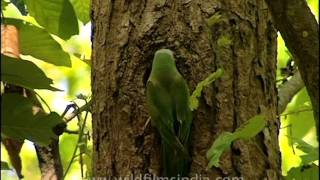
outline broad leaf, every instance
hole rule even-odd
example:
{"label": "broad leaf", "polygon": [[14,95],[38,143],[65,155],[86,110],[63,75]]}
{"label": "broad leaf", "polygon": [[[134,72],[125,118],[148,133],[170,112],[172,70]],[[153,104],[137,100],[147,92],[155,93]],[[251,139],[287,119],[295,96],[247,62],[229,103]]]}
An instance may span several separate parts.
{"label": "broad leaf", "polygon": [[8,83],[24,87],[30,89],[46,89],[54,91],[59,91],[59,89],[52,87],[51,84],[53,83],[52,79],[48,78],[41,69],[36,66],[35,64],[30,61],[13,58],[7,56],[1,55],[1,80]]}
{"label": "broad leaf", "polygon": [[[10,3],[11,2],[6,2],[5,0],[1,0],[1,9],[2,11],[6,9],[6,8]],[[2,164],[2,161],[1,162]]]}
{"label": "broad leaf", "polygon": [[248,139],[255,136],[257,134],[262,131],[266,124],[265,117],[262,115],[257,115],[247,121],[237,129],[234,133],[234,134],[237,138]]}
{"label": "broad leaf", "polygon": [[232,142],[233,140],[234,142],[235,138],[234,134],[227,132],[223,132],[214,142],[213,144],[207,153],[206,156],[210,161],[208,165],[209,169],[210,168],[213,166],[219,167],[219,159],[222,154],[225,150],[229,149]]}
{"label": "broad leaf", "polygon": [[211,147],[207,153],[207,159],[209,159],[209,162],[208,167],[211,168],[212,166],[219,167],[219,161],[220,157],[224,151],[229,149],[231,145],[232,142],[237,139],[248,139],[255,136],[264,129],[265,125],[266,125],[265,118],[263,115],[257,115],[250,119],[244,124],[235,131],[234,133],[226,132],[221,133],[217,139],[216,139]]}
{"label": "broad leaf", "polygon": [[25,0],[29,14],[34,17],[38,23],[51,33],[56,35],[64,39],[69,39],[73,35],[79,34],[78,23],[75,12],[69,0]]}
{"label": "broad leaf", "polygon": [[318,180],[319,178],[319,167],[313,164],[311,165],[298,167],[292,168],[290,170],[285,178],[285,180]]}
{"label": "broad leaf", "polygon": [[58,66],[64,66],[71,67],[71,62],[69,54],[64,51],[59,43],[53,39],[49,33],[44,29],[34,26],[29,23],[24,23],[22,20],[10,18],[6,18],[6,24],[11,24],[16,26],[19,30],[20,48],[21,54],[25,55],[29,55],[33,56],[33,57]]}
{"label": "broad leaf", "polygon": [[309,144],[303,140],[301,139],[290,137],[290,139],[294,142],[298,144],[296,147],[298,149],[299,149],[305,153],[307,154],[305,154],[300,156],[301,160],[302,160],[302,164],[305,165],[309,164],[317,160],[319,160],[319,147],[315,147]]}
{"label": "broad leaf", "polygon": [[1,170],[11,170],[9,167],[8,163],[4,161],[1,161]]}
{"label": "broad leaf", "polygon": [[309,164],[315,161],[319,160],[319,148],[314,148],[312,151],[304,155],[301,155],[300,157],[302,161],[303,164]]}
{"label": "broad leaf", "polygon": [[70,0],[70,1],[74,8],[76,14],[79,20],[80,20],[85,24],[89,22],[90,20],[89,11],[90,13],[90,0]]}
{"label": "broad leaf", "polygon": [[[315,156],[309,153],[305,154],[299,153],[300,149],[306,153],[305,147],[309,146],[299,147],[303,144],[300,142],[296,142],[302,139],[309,144],[315,147],[318,143],[317,139],[317,135],[315,125],[315,121],[313,115],[310,99],[307,91],[305,87],[299,91],[288,105],[285,111],[281,117],[281,126],[283,127],[280,132],[280,136],[282,143],[280,143],[280,146],[283,158],[282,161],[282,172],[285,173],[289,171],[293,167],[299,166],[301,164],[305,164],[314,158],[309,159],[304,155],[308,155]],[[303,111],[309,109],[311,111]],[[295,145],[298,144],[298,146]]]}
{"label": "broad leaf", "polygon": [[33,102],[29,99],[17,94],[2,94],[2,103],[1,110],[2,108],[1,121],[1,130],[4,135],[15,139],[22,140],[27,139],[33,142],[36,142],[41,145],[48,145],[52,138],[58,138],[56,134],[53,132],[53,128],[57,125],[63,122],[61,117],[57,113],[53,112],[47,115],[40,112],[34,115],[33,110]]}
{"label": "broad leaf", "polygon": [[191,110],[192,111],[198,108],[199,104],[199,100],[198,99],[201,95],[203,88],[209,85],[218,78],[222,76],[224,71],[222,70],[224,69],[219,68],[217,71],[211,74],[204,80],[199,83],[198,84],[189,99],[189,106]]}

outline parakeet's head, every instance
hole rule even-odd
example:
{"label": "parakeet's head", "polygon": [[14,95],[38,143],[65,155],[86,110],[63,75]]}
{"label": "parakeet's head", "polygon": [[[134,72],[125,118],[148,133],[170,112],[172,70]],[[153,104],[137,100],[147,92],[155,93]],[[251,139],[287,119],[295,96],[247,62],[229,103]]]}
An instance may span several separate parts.
{"label": "parakeet's head", "polygon": [[161,50],[157,50],[154,57],[153,61],[153,65],[151,66],[155,67],[170,66],[175,67],[175,59],[172,51],[168,49],[159,49]]}

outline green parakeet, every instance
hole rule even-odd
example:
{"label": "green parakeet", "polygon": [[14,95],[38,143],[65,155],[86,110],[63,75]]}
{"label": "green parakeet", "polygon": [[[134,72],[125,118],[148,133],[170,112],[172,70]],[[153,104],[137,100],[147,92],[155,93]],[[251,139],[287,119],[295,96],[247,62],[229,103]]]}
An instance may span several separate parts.
{"label": "green parakeet", "polygon": [[161,146],[162,172],[163,175],[169,177],[182,177],[187,176],[190,162],[190,156],[188,150],[190,130],[192,121],[192,113],[189,107],[189,90],[186,82],[177,69],[172,51],[168,49],[161,49],[156,52],[153,61],[151,73],[147,82],[147,103],[150,115],[151,115],[151,124],[156,127],[161,137]]}

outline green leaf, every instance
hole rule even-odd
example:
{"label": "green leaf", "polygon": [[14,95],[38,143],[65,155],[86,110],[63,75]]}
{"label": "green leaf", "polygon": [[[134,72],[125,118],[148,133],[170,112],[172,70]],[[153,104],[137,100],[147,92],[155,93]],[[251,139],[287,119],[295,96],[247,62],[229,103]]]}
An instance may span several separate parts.
{"label": "green leaf", "polygon": [[232,142],[237,139],[248,139],[255,136],[264,129],[264,128],[266,124],[264,115],[257,115],[250,119],[244,124],[235,131],[234,133],[226,132],[221,133],[217,139],[216,139],[211,147],[208,151],[206,156],[209,161],[208,167],[211,168],[212,166],[219,167],[219,159],[223,152],[228,149],[230,148]]}
{"label": "green leaf", "polygon": [[298,144],[296,147],[298,149],[299,149],[305,153],[307,154],[305,154],[300,156],[301,160],[302,160],[302,164],[305,165],[309,164],[317,160],[319,160],[319,147],[315,147],[309,144],[303,140],[301,139],[290,137],[290,139],[294,142]]}
{"label": "green leaf", "polygon": [[219,68],[217,71],[211,74],[205,79],[199,83],[198,84],[189,99],[189,106],[191,110],[192,111],[198,108],[199,104],[199,100],[198,99],[201,95],[203,88],[209,85],[214,81],[223,75],[223,69]]}
{"label": "green leaf", "polygon": [[1,0],[1,9],[2,11],[6,9],[6,7],[11,3],[3,0]]}
{"label": "green leaf", "polygon": [[62,66],[71,67],[71,62],[70,57],[68,53],[64,52],[60,44],[55,41],[50,35],[50,34],[43,29],[35,27],[35,26],[28,25],[24,25],[21,29],[20,34],[20,39],[21,43],[20,45],[21,49],[21,53],[25,55],[30,55],[36,58],[44,61],[58,66]]}
{"label": "green leaf", "polygon": [[[304,141],[311,145],[316,146],[318,143],[316,132],[314,116],[312,111],[302,111],[300,110],[312,109],[311,102],[307,91],[305,87],[294,96],[292,100],[288,105],[285,112],[281,115],[281,126],[283,127],[281,130],[280,137],[284,143],[281,143],[282,155],[284,157],[282,161],[282,171],[286,174],[293,166],[297,166],[300,164],[306,164],[306,162],[311,161],[304,155],[308,155],[309,153],[305,154],[295,153],[301,150],[305,152],[307,151],[301,149],[298,149],[300,142],[295,142],[299,139],[304,139]],[[298,147],[295,145],[298,144]]]}
{"label": "green leaf", "polygon": [[242,125],[234,132],[234,135],[238,138],[244,139],[248,139],[255,136],[257,134],[263,130],[266,124],[265,117],[262,115],[257,115],[247,121]]}
{"label": "green leaf", "polygon": [[53,83],[52,79],[48,78],[41,69],[36,66],[35,64],[30,61],[13,58],[6,56],[5,56],[1,54],[1,75],[2,81],[12,84],[24,87],[30,89],[46,89],[54,91],[60,91],[60,90],[51,86],[52,82]]}
{"label": "green leaf", "polygon": [[319,167],[314,164],[311,165],[298,167],[292,168],[290,170],[285,178],[285,180],[318,180],[319,178]]}
{"label": "green leaf", "polygon": [[70,0],[70,1],[74,8],[76,14],[79,20],[80,20],[85,24],[89,22],[90,20],[89,12],[90,10],[90,0]]}
{"label": "green leaf", "polygon": [[7,94],[2,94],[2,103],[1,110],[2,108],[1,121],[1,130],[4,135],[15,139],[22,140],[27,139],[33,142],[36,142],[41,145],[48,145],[52,138],[59,138],[53,133],[53,128],[58,124],[63,123],[61,116],[54,112],[47,114],[40,112],[34,115],[33,110],[33,101],[18,94],[11,93]]}
{"label": "green leaf", "polygon": [[311,152],[315,149],[317,149],[303,140],[301,139],[288,136],[293,142],[297,144],[297,148],[301,150],[306,153],[310,153]]}
{"label": "green leaf", "polygon": [[79,34],[78,23],[75,12],[69,0],[25,0],[29,14],[34,17],[38,23],[51,33],[56,35],[64,39],[69,39],[73,35]]}
{"label": "green leaf", "polygon": [[12,18],[6,18],[6,24],[10,24],[14,25],[19,29],[20,47],[21,54],[25,55],[29,55],[33,56],[33,57],[58,66],[62,66],[71,67],[71,62],[69,54],[64,51],[59,43],[53,39],[49,33],[44,29],[34,26],[29,23],[25,23],[21,20]]}
{"label": "green leaf", "polygon": [[11,170],[9,167],[8,163],[4,161],[1,161],[1,170]]}
{"label": "green leaf", "polygon": [[219,167],[219,159],[222,154],[225,150],[229,149],[232,142],[233,141],[234,141],[236,137],[235,138],[234,134],[227,132],[223,132],[223,133],[219,135],[219,137],[215,140],[213,144],[207,153],[206,156],[210,161],[208,165],[209,168],[213,167],[211,166]]}
{"label": "green leaf", "polygon": [[319,160],[319,148],[313,148],[315,149],[310,152],[304,155],[301,155],[300,157],[302,161],[302,164],[309,164],[315,161]]}

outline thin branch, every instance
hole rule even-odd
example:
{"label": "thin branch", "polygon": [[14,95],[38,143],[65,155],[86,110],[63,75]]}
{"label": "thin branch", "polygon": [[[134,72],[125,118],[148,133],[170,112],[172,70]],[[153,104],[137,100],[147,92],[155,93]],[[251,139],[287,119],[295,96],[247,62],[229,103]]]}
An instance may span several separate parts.
{"label": "thin branch", "polygon": [[279,96],[278,103],[278,111],[280,115],[286,108],[288,104],[292,99],[304,86],[304,84],[301,78],[299,71],[296,71],[292,77],[287,81],[283,84],[281,85],[278,91],[278,98]]}
{"label": "thin branch", "polygon": [[79,134],[79,130],[71,130],[65,129],[64,132],[70,134]]}
{"label": "thin branch", "polygon": [[[55,179],[59,180],[62,179],[63,174],[63,170],[59,149],[59,139],[55,139],[57,140],[52,140],[52,142],[47,146],[42,146],[35,144],[37,143],[34,144],[36,151],[37,156],[41,173],[41,179]],[[39,107],[39,111],[43,113],[45,113],[42,106],[40,102],[37,98],[35,91],[27,90],[26,88],[26,91],[27,97],[34,101],[35,106]]]}
{"label": "thin branch", "polygon": [[70,109],[72,108],[76,109],[74,111],[76,110],[78,106],[74,103],[67,105],[64,111],[61,115],[61,117],[65,117],[65,116]]}
{"label": "thin branch", "polygon": [[80,113],[84,111],[88,111],[90,112],[92,102],[91,100],[84,105],[80,107],[75,109],[71,114],[67,115],[67,117],[65,117],[65,122],[67,123],[80,114]]}
{"label": "thin branch", "polygon": [[305,108],[307,109],[302,109],[290,112],[282,114],[281,115],[281,116],[285,116],[298,113],[309,111],[312,111],[312,108]]}
{"label": "thin branch", "polygon": [[[86,126],[86,122],[88,114],[88,111],[87,111],[84,118],[83,123],[80,128],[79,134],[75,149],[74,149],[72,157],[67,167],[63,176],[63,178],[65,178],[73,162],[75,157],[76,157],[76,153],[79,147],[78,145],[80,142],[82,138],[82,136],[84,132],[84,127]],[[76,117],[77,117],[80,123],[80,118],[79,114],[76,114],[75,118]],[[86,105],[90,103],[91,101],[86,104]]]}

